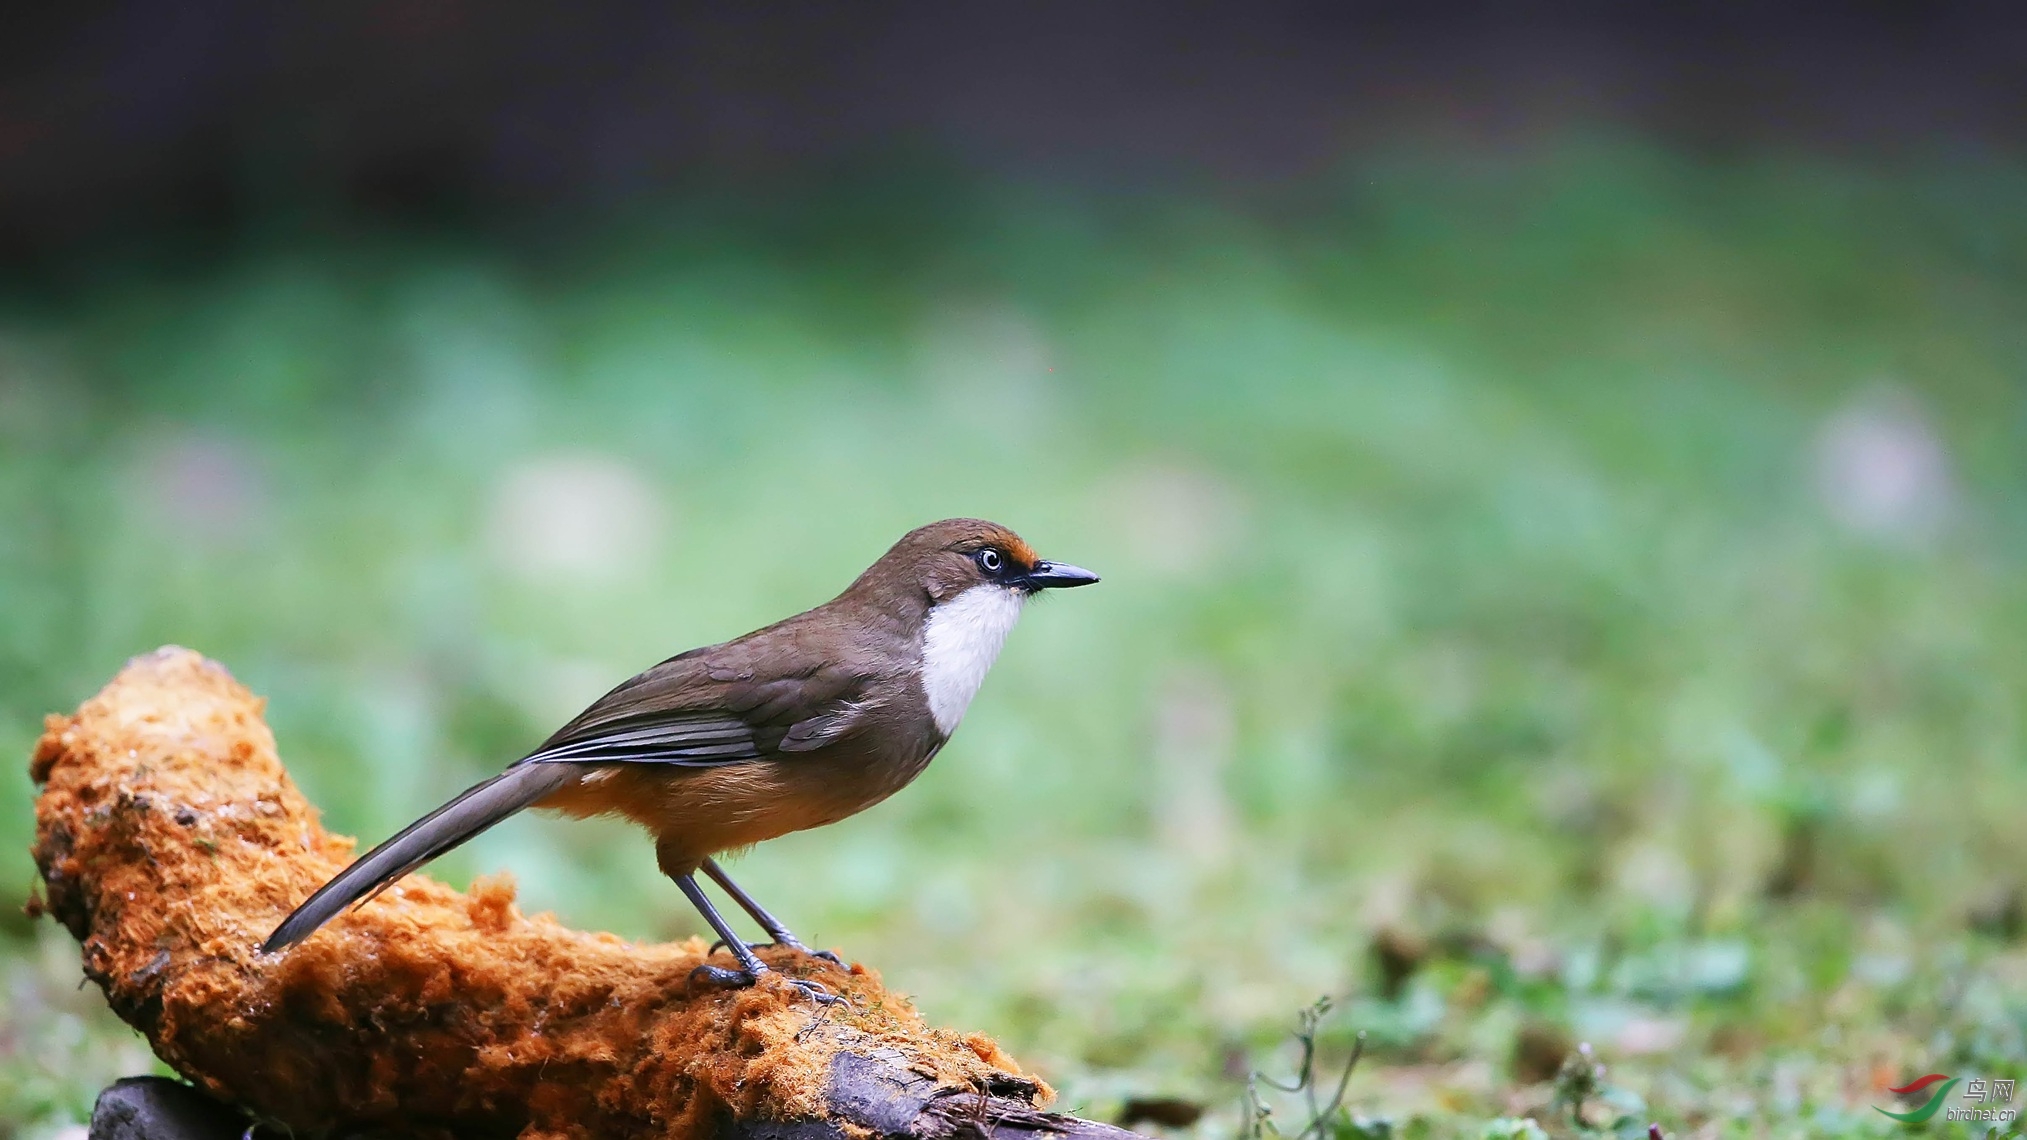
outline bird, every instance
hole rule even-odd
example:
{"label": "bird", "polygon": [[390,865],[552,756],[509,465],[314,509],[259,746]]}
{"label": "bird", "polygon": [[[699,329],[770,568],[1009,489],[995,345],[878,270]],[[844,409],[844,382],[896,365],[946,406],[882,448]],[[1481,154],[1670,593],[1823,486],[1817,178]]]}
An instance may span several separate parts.
{"label": "bird", "polygon": [[[837,822],[881,802],[918,776],[953,735],[1027,602],[1041,591],[1090,585],[1100,576],[1074,565],[1041,559],[1027,542],[1001,524],[955,517],[909,531],[831,601],[740,637],[674,655],[616,686],[499,774],[468,789],[361,856],[308,897],[266,938],[261,951],[276,954],[307,938],[350,905],[362,905],[407,874],[525,808],[542,808],[575,817],[620,816],[640,824],[654,837],[657,862],[732,954],[737,968],[698,965],[688,981],[730,987],[757,985],[771,970],[753,951],[770,944],[840,962],[833,952],[811,950],[728,876],[715,858],[782,835]],[[696,880],[701,871],[766,932],[769,944],[741,940]],[[836,1000],[816,981],[787,979],[816,1001]]]}

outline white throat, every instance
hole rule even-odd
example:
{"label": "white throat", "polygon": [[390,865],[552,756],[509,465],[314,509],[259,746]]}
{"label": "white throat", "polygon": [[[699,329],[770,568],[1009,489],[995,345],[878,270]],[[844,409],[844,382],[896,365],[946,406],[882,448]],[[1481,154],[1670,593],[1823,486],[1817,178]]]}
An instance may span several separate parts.
{"label": "white throat", "polygon": [[978,584],[931,609],[924,632],[922,682],[934,723],[945,738],[954,732],[1021,613],[1026,596],[1022,591],[994,584]]}

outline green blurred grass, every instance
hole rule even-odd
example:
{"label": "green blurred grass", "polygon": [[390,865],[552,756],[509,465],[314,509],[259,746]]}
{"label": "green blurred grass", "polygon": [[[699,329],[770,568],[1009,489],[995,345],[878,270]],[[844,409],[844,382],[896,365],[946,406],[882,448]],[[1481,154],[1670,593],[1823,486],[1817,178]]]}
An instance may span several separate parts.
{"label": "green blurred grass", "polygon": [[[739,877],[806,936],[874,964],[937,1020],[988,1029],[1094,1113],[1133,1093],[1178,1092],[1213,1104],[1204,1135],[1230,1129],[1244,1070],[1288,1063],[1282,1034],[1316,994],[1349,995],[1326,1049],[1370,1033],[1353,1102],[1408,1134],[1477,1134],[1483,1120],[1550,1110],[1512,1068],[1516,1037],[1594,1041],[1618,1088],[1657,1120],[1750,1134],[1887,1131],[1872,1081],[1935,1069],[2013,1076],[2027,1064],[2027,961],[2004,903],[2027,887],[2021,710],[2027,523],[2027,167],[1959,162],[1897,175],[1784,161],[1700,162],[1620,143],[1491,161],[1394,159],[1248,209],[1007,185],[875,182],[782,201],[703,200],[514,245],[392,232],[264,239],[209,269],[103,265],[62,293],[13,294],[0,324],[0,753],[25,757],[43,713],[76,705],[131,654],[171,641],[207,651],[263,694],[290,768],[337,829],[376,839],[519,753],[614,680],[676,650],[730,636],[828,597],[905,528],[952,513],[993,516],[1107,581],[1032,611],[944,757],[910,790],[862,818],[755,850]],[[434,868],[451,881],[509,866],[529,908],[643,938],[700,930],[628,829],[516,819]],[[133,1041],[66,993],[66,947],[12,919],[0,1037],[0,1114],[13,1132],[58,1126],[136,1054],[54,1051],[55,1040]],[[1893,469],[1896,439],[1938,448],[1911,508],[1869,523],[1838,496],[1837,439]],[[1369,946],[1382,929],[1435,947],[1395,997],[1384,997]],[[0,850],[26,848],[33,795],[21,764],[0,804]],[[623,536],[588,552],[571,539],[603,509]]]}

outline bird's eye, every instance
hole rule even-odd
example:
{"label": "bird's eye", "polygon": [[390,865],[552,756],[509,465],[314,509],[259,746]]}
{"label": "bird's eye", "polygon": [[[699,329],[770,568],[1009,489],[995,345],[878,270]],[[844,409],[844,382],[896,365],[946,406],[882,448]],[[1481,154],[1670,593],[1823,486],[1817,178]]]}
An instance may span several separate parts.
{"label": "bird's eye", "polygon": [[989,575],[996,575],[1000,573],[1004,565],[1003,558],[999,552],[990,548],[986,548],[979,551],[976,556],[977,564],[983,572]]}

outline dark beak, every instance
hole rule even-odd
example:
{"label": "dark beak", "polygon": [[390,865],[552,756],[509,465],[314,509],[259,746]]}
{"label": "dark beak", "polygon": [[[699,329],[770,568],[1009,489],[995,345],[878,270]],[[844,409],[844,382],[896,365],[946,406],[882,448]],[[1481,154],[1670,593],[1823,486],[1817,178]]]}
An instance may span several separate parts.
{"label": "dark beak", "polygon": [[1100,581],[1099,575],[1088,570],[1069,564],[1046,561],[1039,561],[1034,569],[1022,578],[1022,586],[1030,592],[1053,588],[1067,588],[1088,585]]}

